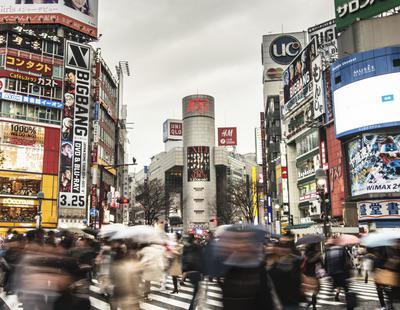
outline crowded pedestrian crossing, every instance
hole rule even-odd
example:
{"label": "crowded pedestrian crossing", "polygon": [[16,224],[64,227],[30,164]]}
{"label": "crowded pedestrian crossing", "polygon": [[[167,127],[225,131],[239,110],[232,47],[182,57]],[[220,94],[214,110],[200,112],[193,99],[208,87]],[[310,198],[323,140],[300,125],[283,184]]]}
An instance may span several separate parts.
{"label": "crowded pedestrian crossing", "polygon": [[[188,309],[192,298],[193,288],[189,282],[185,282],[184,285],[180,285],[179,293],[175,294],[171,294],[173,287],[172,278],[168,277],[165,284],[165,287],[161,287],[160,283],[152,282],[149,300],[142,302],[140,306],[142,310],[165,310],[174,309],[179,310]],[[340,295],[340,301],[335,301],[335,292],[332,283],[329,278],[323,278],[320,282],[320,288],[317,301],[317,308],[325,308],[342,309],[345,305],[345,300],[344,291]],[[223,309],[222,302],[222,294],[221,289],[217,282],[203,281],[199,298],[203,305],[203,309],[214,310]],[[378,306],[378,298],[374,282],[364,283],[357,280],[353,280],[350,285],[350,291],[355,292],[360,303],[368,303],[373,308]],[[90,299],[92,310],[110,310],[110,305],[107,298],[102,294],[97,281],[94,279],[90,289]],[[3,304],[0,309],[3,310],[15,310],[24,309],[18,300],[17,295],[6,295],[3,291],[0,295]],[[305,302],[302,307],[306,308]]]}

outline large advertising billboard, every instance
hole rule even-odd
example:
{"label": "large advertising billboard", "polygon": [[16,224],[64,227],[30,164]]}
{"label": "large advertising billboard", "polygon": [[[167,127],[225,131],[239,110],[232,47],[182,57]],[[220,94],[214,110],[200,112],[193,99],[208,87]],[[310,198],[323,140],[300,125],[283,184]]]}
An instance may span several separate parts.
{"label": "large advertising billboard", "polygon": [[198,181],[206,181],[206,182],[210,181],[210,146],[192,146],[187,148],[187,158],[188,180],[189,182]]}
{"label": "large advertising billboard", "polygon": [[365,194],[382,193],[398,193],[400,190],[400,134],[393,135],[383,134],[369,134],[361,137],[350,142],[347,147],[351,191],[351,195],[354,196]]}
{"label": "large advertising billboard", "polygon": [[262,60],[264,68],[264,76],[263,78],[264,82],[269,81],[281,81],[283,72],[286,66],[291,63],[296,56],[300,53],[306,42],[306,32],[297,32],[295,33],[275,34],[265,35],[263,36],[262,51]]}
{"label": "large advertising billboard", "polygon": [[324,59],[329,59],[330,62],[334,62],[331,60],[336,60],[338,56],[337,34],[336,27],[336,23],[335,19],[333,19],[314,26],[308,29],[308,33],[311,42],[315,37],[316,41],[317,47],[319,51],[322,55]]}
{"label": "large advertising billboard", "polygon": [[0,125],[0,169],[6,170],[42,173],[43,167],[45,130],[44,127],[33,126],[15,123],[1,122]]}
{"label": "large advertising billboard", "polygon": [[218,145],[221,146],[236,146],[237,144],[237,128],[235,127],[226,127],[222,128],[218,128]]}
{"label": "large advertising billboard", "polygon": [[84,33],[93,37],[97,37],[98,4],[98,0],[25,0],[2,0],[0,7],[0,17],[5,24],[44,24],[61,24]]}
{"label": "large advertising billboard", "polygon": [[336,22],[338,30],[342,30],[349,26],[356,21],[362,19],[366,19],[378,15],[395,7],[400,6],[400,0],[379,0],[381,1],[373,0],[335,0]]}
{"label": "large advertising billboard", "polygon": [[64,92],[65,103],[63,112],[61,142],[60,185],[60,199],[59,201],[61,217],[65,217],[68,212],[63,213],[63,209],[70,209],[81,210],[74,213],[74,217],[81,217],[82,219],[86,217],[86,200],[87,182],[86,178],[88,163],[88,146],[90,105],[91,101],[90,56],[90,46],[68,41],[66,49],[66,54]]}
{"label": "large advertising billboard", "polygon": [[284,91],[284,100],[283,115],[286,115],[302,102],[311,96],[313,91],[312,82],[312,61],[316,56],[316,39],[313,39],[292,62],[283,73]]}
{"label": "large advertising billboard", "polygon": [[400,66],[396,65],[400,58],[400,47],[389,47],[355,54],[334,63],[331,67],[331,76],[333,96],[336,133],[337,137],[341,137],[353,134],[359,132],[379,128],[397,126],[400,124],[400,90],[398,86],[400,82]]}

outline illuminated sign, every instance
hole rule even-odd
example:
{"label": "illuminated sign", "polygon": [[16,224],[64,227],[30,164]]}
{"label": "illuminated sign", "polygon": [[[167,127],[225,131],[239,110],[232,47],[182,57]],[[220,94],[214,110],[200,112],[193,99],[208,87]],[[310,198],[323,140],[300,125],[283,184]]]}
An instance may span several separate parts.
{"label": "illuminated sign", "polygon": [[209,100],[206,98],[195,98],[197,99],[192,99],[189,103],[186,109],[186,113],[196,112],[200,113],[204,113],[208,111],[209,107]]}
{"label": "illuminated sign", "polygon": [[4,198],[0,200],[0,202],[5,206],[34,206],[35,204],[35,200],[22,199]]}
{"label": "illuminated sign", "polygon": [[0,92],[0,99],[6,100],[8,101],[12,101],[30,104],[43,106],[51,108],[61,109],[65,106],[62,102],[45,99],[43,99],[32,97],[14,94],[2,92]]}
{"label": "illuminated sign", "polygon": [[189,182],[198,181],[210,181],[210,148],[207,146],[193,146],[187,148],[187,166],[188,180]]}
{"label": "illuminated sign", "polygon": [[40,74],[44,76],[52,76],[52,74],[53,68],[51,64],[44,63],[36,60],[23,58],[10,55],[6,55],[6,67],[8,68],[12,68],[21,70],[27,72],[36,73]]}
{"label": "illuminated sign", "polygon": [[178,141],[182,140],[183,128],[183,124],[181,120],[175,120],[169,119],[164,122],[163,127],[163,142],[170,140]]}

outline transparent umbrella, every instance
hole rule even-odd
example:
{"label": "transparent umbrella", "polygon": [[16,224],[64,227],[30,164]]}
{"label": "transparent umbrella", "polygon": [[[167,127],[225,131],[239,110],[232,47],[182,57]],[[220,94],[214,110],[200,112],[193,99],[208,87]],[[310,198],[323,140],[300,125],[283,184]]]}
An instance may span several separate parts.
{"label": "transparent umbrella", "polygon": [[367,247],[376,247],[387,246],[391,246],[395,245],[396,241],[400,239],[400,232],[398,231],[384,231],[386,232],[381,232],[371,233],[361,239],[361,244]]}
{"label": "transparent umbrella", "polygon": [[165,233],[155,227],[143,225],[136,225],[138,226],[133,226],[122,229],[118,231],[110,237],[110,240],[129,239],[139,243],[156,243],[161,244],[166,242],[167,237]]}

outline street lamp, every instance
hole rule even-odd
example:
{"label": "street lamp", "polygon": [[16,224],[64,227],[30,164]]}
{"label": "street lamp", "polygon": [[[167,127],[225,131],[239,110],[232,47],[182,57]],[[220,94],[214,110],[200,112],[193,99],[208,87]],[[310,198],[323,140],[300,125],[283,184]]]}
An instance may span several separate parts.
{"label": "street lamp", "polygon": [[41,190],[37,195],[37,198],[39,202],[37,216],[36,227],[37,229],[41,229],[42,227],[42,201],[44,198],[44,194]]}
{"label": "street lamp", "polygon": [[327,207],[325,199],[325,190],[327,181],[327,177],[325,172],[322,168],[318,168],[315,172],[315,177],[317,184],[317,191],[319,195],[321,202],[321,208],[324,212],[323,217],[323,229],[325,237],[329,236],[328,235],[327,224]]}

